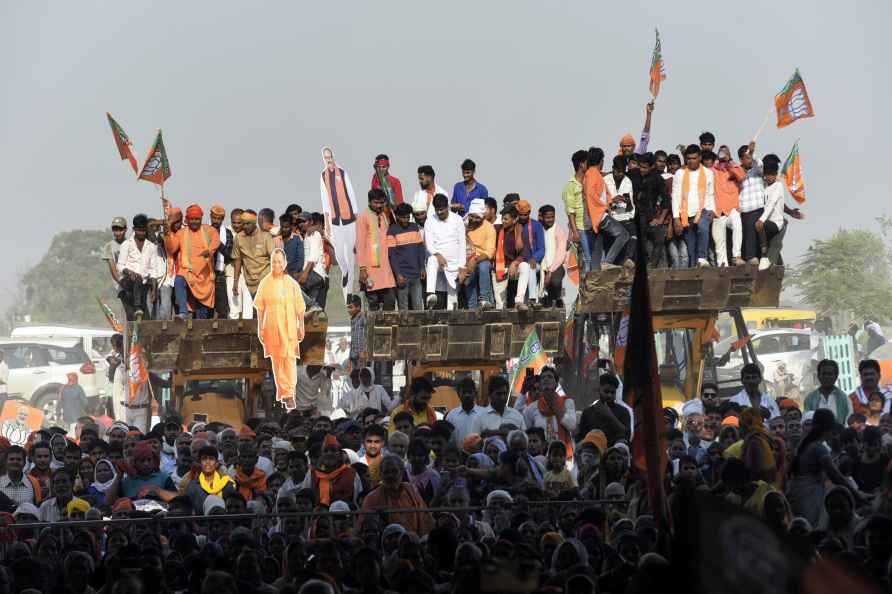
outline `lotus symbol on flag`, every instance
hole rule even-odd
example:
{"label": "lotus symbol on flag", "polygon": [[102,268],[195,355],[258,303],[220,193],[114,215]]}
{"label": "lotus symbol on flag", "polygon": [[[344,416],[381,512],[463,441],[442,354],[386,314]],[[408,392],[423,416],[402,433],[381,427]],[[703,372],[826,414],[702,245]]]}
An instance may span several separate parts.
{"label": "lotus symbol on flag", "polygon": [[162,160],[161,156],[157,152],[144,164],[143,175],[146,176],[151,176],[155,174],[162,166]]}

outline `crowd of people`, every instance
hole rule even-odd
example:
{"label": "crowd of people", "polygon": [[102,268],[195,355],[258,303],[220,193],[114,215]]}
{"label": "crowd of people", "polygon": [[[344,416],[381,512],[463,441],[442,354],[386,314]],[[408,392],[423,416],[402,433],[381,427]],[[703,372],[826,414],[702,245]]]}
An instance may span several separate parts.
{"label": "crowd of people", "polygon": [[466,158],[460,165],[462,179],[449,192],[437,184],[435,168],[427,164],[417,167],[419,190],[404,198],[402,182],[391,173],[389,156],[380,153],[375,159],[366,208],[354,213],[352,190],[346,173],[335,164],[331,149],[325,149],[326,167],[321,179],[324,213],[307,211],[292,203],[278,219],[272,209],[234,209],[228,213],[218,203],[210,207],[209,224],[204,224],[204,209],[195,203],[184,211],[165,203],[165,220],[154,220],[142,214],[132,218],[132,234],[127,237],[127,220],[116,216],[112,222],[113,238],[102,251],[129,319],[185,317],[252,317],[252,300],[262,279],[268,274],[274,249],[284,250],[288,274],[300,283],[308,309],[325,308],[332,262],[341,262],[352,268],[342,276],[347,283],[358,265],[358,280],[344,291],[363,291],[371,309],[500,308],[562,305],[562,285],[567,270],[587,271],[634,265],[639,257],[638,242],[643,242],[650,267],[690,267],[752,265],[763,269],[782,263],[781,248],[787,229],[785,214],[802,219],[802,212],[785,204],[785,188],[778,176],[780,159],[771,153],[757,160],[754,141],[733,151],[708,132],[700,134],[698,144],[676,146],[678,153],[648,152],[653,104],[649,103],[639,143],[629,133],[621,138],[614,158],[597,146],[571,154],[573,175],[563,188],[561,214],[552,203],[543,204],[534,217],[531,203],[512,191],[499,202],[476,177],[476,162]]}
{"label": "crowd of people", "polygon": [[722,400],[715,384],[703,384],[700,396],[685,403],[682,419],[672,407],[665,410],[663,488],[668,497],[666,510],[652,510],[646,478],[631,453],[636,427],[633,410],[622,400],[622,383],[609,371],[600,376],[593,403],[579,411],[554,368],[546,367],[525,382],[521,394],[511,394],[506,378],[493,376],[484,395],[469,377],[456,384],[460,405],[443,416],[430,407],[433,385],[417,377],[404,393],[391,395],[366,372],[349,401],[338,403],[348,414],[336,420],[317,411],[289,411],[280,418],[250,419],[240,428],[214,422],[189,424],[172,414],[146,433],[118,419],[81,417],[70,432],[58,427],[33,432],[23,447],[3,444],[0,460],[0,505],[4,554],[0,569],[0,592],[121,593],[190,592],[202,593],[469,592],[498,591],[589,593],[699,591],[673,568],[688,552],[666,536],[684,533],[684,503],[704,493],[744,510],[794,543],[806,562],[833,559],[865,581],[888,590],[892,551],[892,420],[889,395],[879,386],[879,366],[868,358],[860,363],[861,387],[850,395],[837,389],[838,366],[828,359],[819,365],[821,387],[804,399],[804,406],[763,393],[759,366],[749,365],[741,370],[742,392]]}

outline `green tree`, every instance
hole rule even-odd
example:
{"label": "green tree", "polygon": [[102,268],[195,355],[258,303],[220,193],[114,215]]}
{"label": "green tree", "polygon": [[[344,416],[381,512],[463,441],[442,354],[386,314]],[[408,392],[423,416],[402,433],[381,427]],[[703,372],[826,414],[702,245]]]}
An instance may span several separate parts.
{"label": "green tree", "polygon": [[[872,231],[861,229],[850,230],[840,229],[829,240],[814,240],[799,264],[788,278],[789,284],[797,289],[804,300],[813,306],[822,314],[849,312],[857,319],[871,318],[882,323],[892,321],[892,251],[885,243],[882,235]],[[879,220],[881,227],[884,221]]]}
{"label": "green tree", "polygon": [[94,230],[75,230],[58,233],[54,236],[47,252],[39,262],[20,277],[17,291],[18,299],[9,312],[6,319],[14,325],[23,323],[29,315],[31,323],[54,323],[105,327],[107,323],[96,301],[97,295],[116,312],[120,319],[124,319],[105,260],[101,259],[102,246],[111,239],[109,232]]}

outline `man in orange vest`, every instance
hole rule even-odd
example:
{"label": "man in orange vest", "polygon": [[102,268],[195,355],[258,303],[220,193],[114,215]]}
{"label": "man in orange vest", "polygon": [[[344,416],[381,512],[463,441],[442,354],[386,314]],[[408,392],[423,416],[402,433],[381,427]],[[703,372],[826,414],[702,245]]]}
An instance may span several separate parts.
{"label": "man in orange vest", "polygon": [[345,170],[336,164],[331,147],[325,147],[321,150],[325,167],[321,173],[320,180],[321,199],[325,218],[325,235],[330,238],[333,245],[337,262],[342,274],[342,286],[345,302],[348,294],[352,292],[354,264],[355,260],[354,249],[356,237],[357,203],[350,179]]}
{"label": "man in orange vest", "polygon": [[177,267],[177,274],[174,285],[178,310],[177,317],[187,317],[189,309],[194,310],[196,318],[205,319],[210,318],[215,302],[215,277],[213,267],[213,256],[220,246],[219,234],[213,226],[202,224],[203,211],[199,205],[193,204],[186,209],[186,225],[175,233],[164,233],[164,241],[168,254],[176,259]]}

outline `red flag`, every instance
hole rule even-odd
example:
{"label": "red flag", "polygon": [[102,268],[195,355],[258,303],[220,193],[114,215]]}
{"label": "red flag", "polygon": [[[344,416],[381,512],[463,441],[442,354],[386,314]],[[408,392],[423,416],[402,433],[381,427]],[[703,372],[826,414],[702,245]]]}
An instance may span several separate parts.
{"label": "red flag", "polygon": [[121,160],[129,160],[135,174],[137,171],[137,161],[133,152],[132,143],[123,129],[107,111],[107,119],[112,130],[114,139],[119,152]]}
{"label": "red flag", "polygon": [[148,152],[145,162],[137,179],[150,181],[161,186],[171,175],[169,163],[163,142],[161,130],[158,130],[155,142]]}
{"label": "red flag", "polygon": [[646,475],[648,493],[652,511],[658,527],[664,530],[668,528],[665,493],[663,487],[663,478],[667,464],[667,457],[664,436],[663,408],[655,345],[646,260],[643,250],[643,243],[639,243],[638,261],[630,295],[627,337],[623,369],[623,399],[634,409],[635,427],[632,443],[632,456],[634,465]]}

